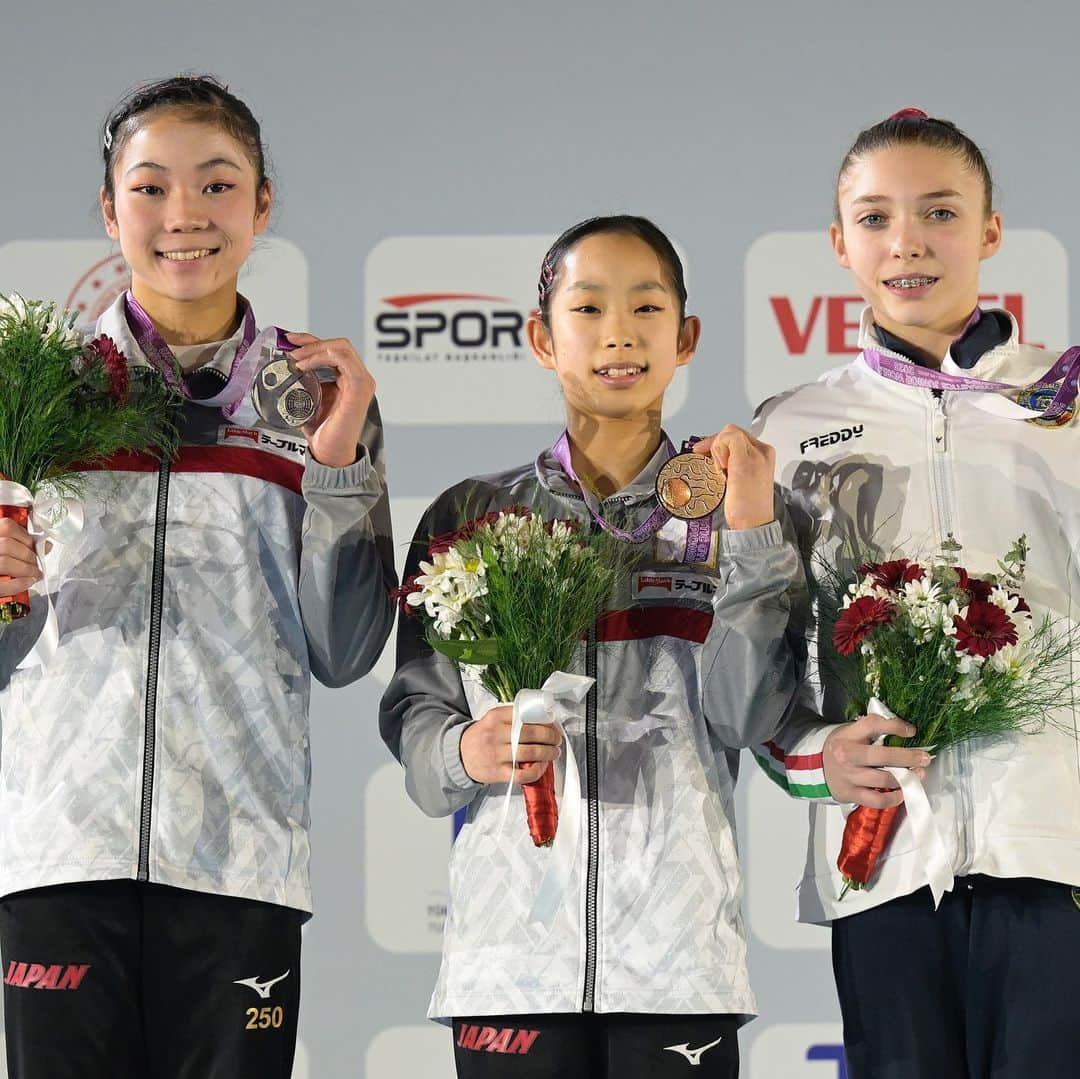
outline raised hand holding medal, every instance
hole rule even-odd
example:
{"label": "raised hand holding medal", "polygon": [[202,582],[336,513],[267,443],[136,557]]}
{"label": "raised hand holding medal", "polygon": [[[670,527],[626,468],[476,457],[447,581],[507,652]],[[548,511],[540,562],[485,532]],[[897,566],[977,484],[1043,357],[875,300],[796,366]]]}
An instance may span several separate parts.
{"label": "raised hand holding medal", "polygon": [[[729,424],[718,433],[699,440],[693,444],[690,452],[708,457],[718,476],[727,482],[722,494],[725,523],[730,530],[752,529],[769,523],[774,519],[774,503],[775,451],[772,446],[759,441],[742,428]],[[694,498],[704,498],[707,494],[694,491]]]}
{"label": "raised hand holding medal", "polygon": [[322,402],[316,419],[304,427],[310,452],[317,462],[332,467],[346,467],[356,461],[356,450],[375,391],[375,381],[348,339],[340,338],[323,340],[306,333],[288,333],[288,340],[297,346],[290,354],[292,365],[300,372],[314,371],[320,368],[331,368],[334,372],[336,381],[321,383]]}

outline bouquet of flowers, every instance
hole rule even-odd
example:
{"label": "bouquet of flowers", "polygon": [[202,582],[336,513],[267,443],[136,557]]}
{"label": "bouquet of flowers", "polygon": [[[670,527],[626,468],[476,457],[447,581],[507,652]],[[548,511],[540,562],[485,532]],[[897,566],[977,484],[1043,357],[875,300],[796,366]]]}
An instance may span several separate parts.
{"label": "bouquet of flowers", "polygon": [[[520,691],[539,688],[551,675],[569,666],[575,648],[602,613],[623,567],[623,546],[605,532],[585,533],[575,521],[546,520],[525,507],[515,507],[468,521],[455,532],[432,540],[420,573],[406,581],[398,593],[406,613],[415,613],[424,620],[430,646],[458,663],[501,702],[512,702]],[[550,846],[556,833],[558,818],[552,767],[537,781],[523,785],[529,831],[536,846]]]}
{"label": "bouquet of flowers", "polygon": [[[79,466],[97,462],[119,451],[173,453],[177,440],[170,404],[174,397],[155,374],[129,371],[127,360],[109,337],[103,335],[85,343],[74,327],[77,314],[61,311],[52,302],[28,301],[14,294],[0,297],[0,517],[11,517],[39,539],[48,515],[39,512],[47,501],[55,518],[65,516],[65,505],[80,496]],[[11,623],[29,611],[28,593],[0,599],[0,623]]]}
{"label": "bouquet of flowers", "polygon": [[[1048,616],[1037,623],[1021,592],[1029,547],[1022,535],[998,564],[998,573],[978,578],[957,564],[960,547],[950,536],[937,559],[919,563],[905,558],[859,566],[857,580],[848,586],[832,628],[832,641],[849,694],[849,713],[857,716],[878,708],[878,701],[918,729],[911,739],[887,738],[887,745],[922,746],[933,752],[974,738],[1037,730],[1044,724],[1072,685],[1068,663],[1074,643],[1071,633],[1060,633]],[[866,887],[888,842],[899,806],[880,810],[860,805],[848,815],[838,863],[846,891]]]}

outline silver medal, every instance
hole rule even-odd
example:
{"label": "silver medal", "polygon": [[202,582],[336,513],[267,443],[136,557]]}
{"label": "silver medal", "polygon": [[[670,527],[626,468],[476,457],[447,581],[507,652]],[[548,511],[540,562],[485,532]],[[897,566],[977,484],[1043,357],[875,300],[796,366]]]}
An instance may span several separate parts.
{"label": "silver medal", "polygon": [[252,388],[252,403],[259,416],[270,426],[286,430],[298,428],[309,422],[317,415],[321,400],[321,391],[318,379],[314,373],[298,371],[292,363],[288,353],[277,349],[266,350],[271,358],[259,371]]}

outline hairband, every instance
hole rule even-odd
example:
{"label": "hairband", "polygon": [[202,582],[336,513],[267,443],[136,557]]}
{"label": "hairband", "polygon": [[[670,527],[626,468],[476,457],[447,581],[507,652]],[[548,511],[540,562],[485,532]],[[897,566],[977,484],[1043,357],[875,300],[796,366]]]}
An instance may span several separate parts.
{"label": "hairband", "polygon": [[889,120],[914,119],[925,120],[931,119],[927,113],[917,108],[908,107],[900,110],[888,117]]}

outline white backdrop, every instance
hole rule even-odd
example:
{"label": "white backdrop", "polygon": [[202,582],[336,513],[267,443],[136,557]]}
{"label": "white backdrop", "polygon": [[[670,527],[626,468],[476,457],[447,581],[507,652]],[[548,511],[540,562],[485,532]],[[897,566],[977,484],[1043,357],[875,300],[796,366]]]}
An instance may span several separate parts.
{"label": "white backdrop", "polygon": [[[1069,5],[958,1],[948,7],[916,0],[900,8],[849,3],[727,5],[604,0],[587,4],[435,3],[298,6],[274,0],[156,10],[126,1],[87,11],[4,3],[0,79],[8,106],[0,112],[0,287],[95,308],[123,282],[125,268],[102,237],[93,207],[99,182],[98,125],[114,99],[134,82],[183,70],[215,72],[253,105],[270,144],[279,196],[272,239],[260,246],[244,284],[263,320],[354,338],[375,370],[386,423],[394,522],[400,556],[427,501],[459,478],[528,460],[558,432],[558,387],[526,354],[520,324],[535,302],[535,277],[546,242],[565,226],[592,213],[626,211],[651,215],[677,239],[687,259],[691,309],[704,318],[703,347],[669,394],[667,425],[676,438],[748,420],[757,401],[846,358],[859,308],[846,275],[831,260],[826,236],[835,167],[858,128],[908,104],[957,120],[985,146],[998,180],[1007,241],[983,277],[986,296],[1021,314],[1028,341],[1067,344],[1071,310],[1066,260],[1080,242],[1080,216],[1073,212],[1080,153],[1069,118],[1076,113],[1073,46],[1080,22]],[[436,968],[453,823],[427,820],[408,801],[375,727],[377,702],[393,661],[386,655],[371,677],[342,691],[316,690],[313,700],[315,917],[305,931],[304,994],[296,1078],[445,1077],[451,1074],[449,1035],[423,1018]],[[826,931],[794,924],[794,889],[805,849],[805,817],[746,761],[738,799],[753,979],[763,1015],[741,1033],[745,1074],[752,1079],[843,1079]]]}

